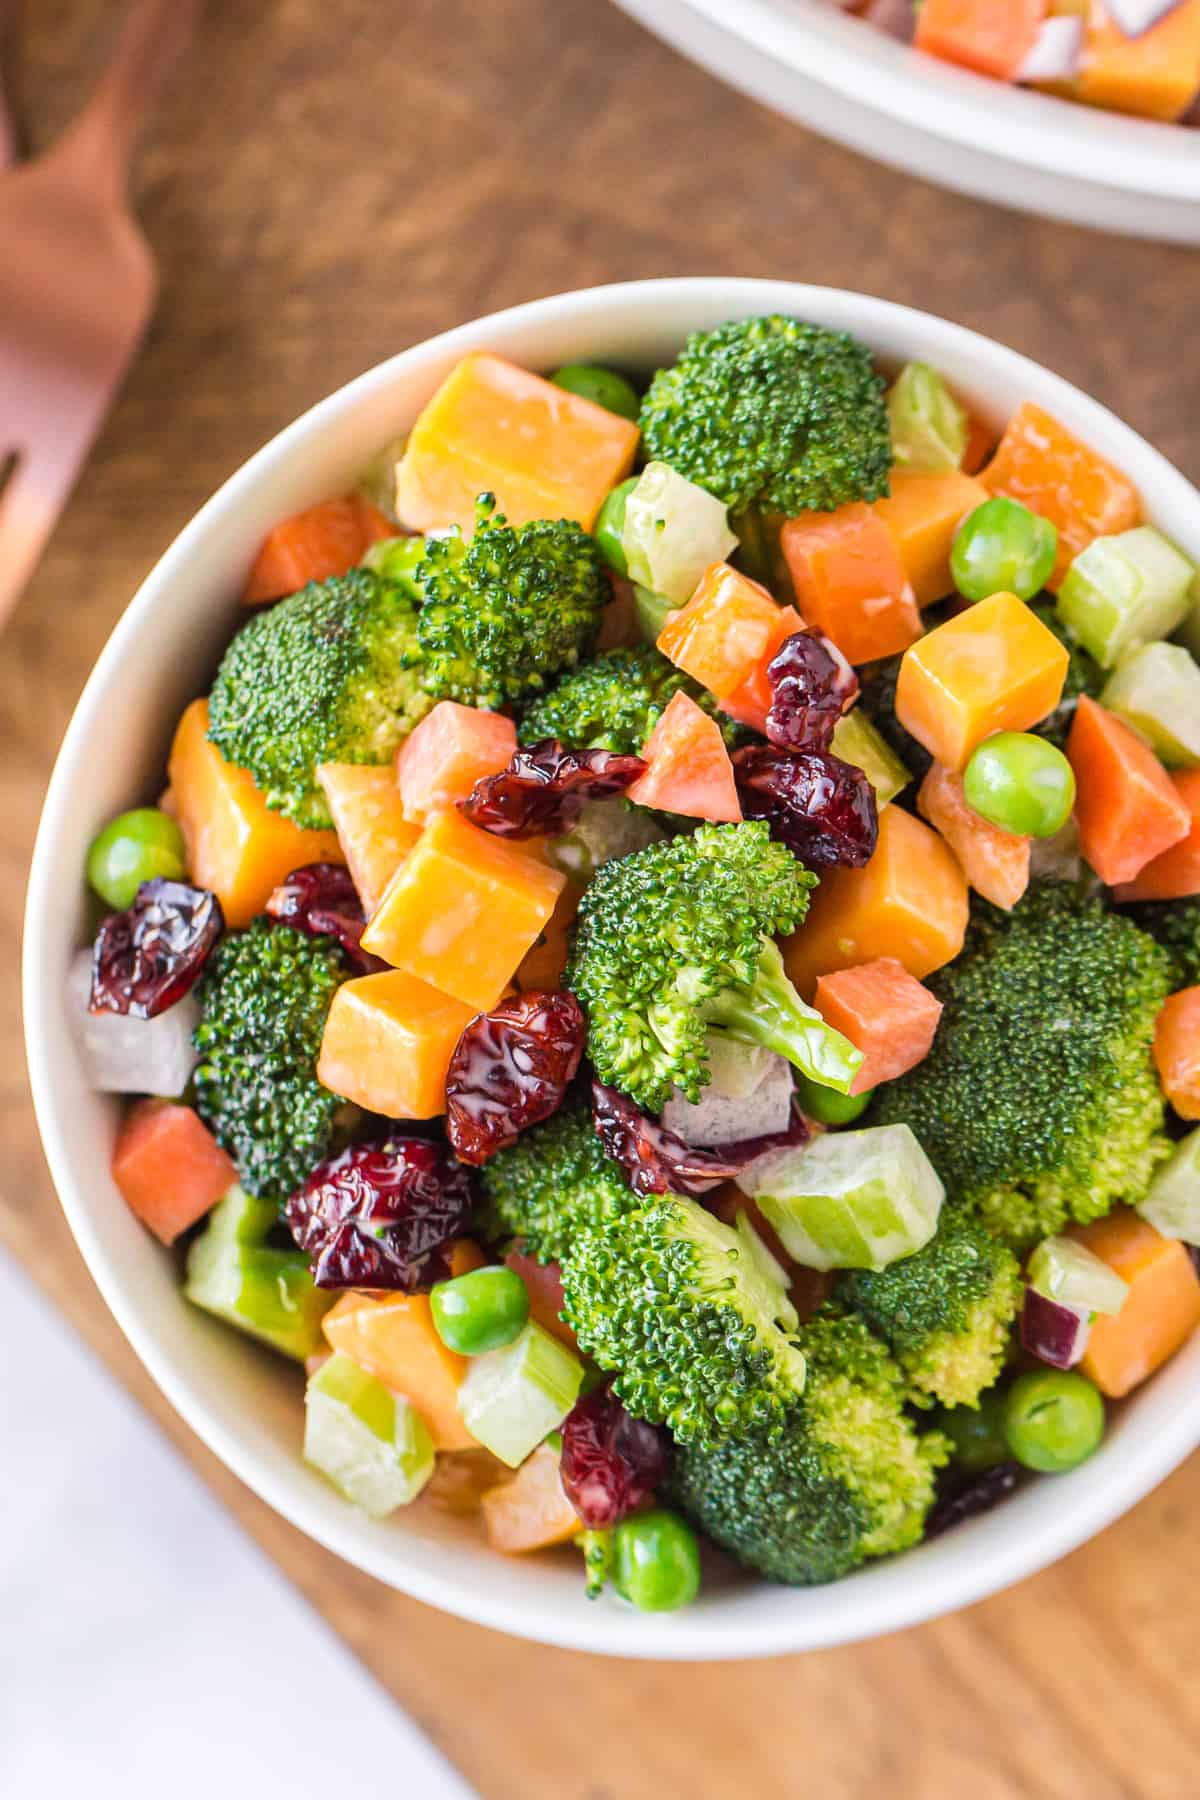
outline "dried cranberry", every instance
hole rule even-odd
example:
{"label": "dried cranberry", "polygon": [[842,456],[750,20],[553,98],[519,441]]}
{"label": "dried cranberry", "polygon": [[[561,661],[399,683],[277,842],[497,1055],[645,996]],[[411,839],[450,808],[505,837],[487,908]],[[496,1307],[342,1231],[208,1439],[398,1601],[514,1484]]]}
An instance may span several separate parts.
{"label": "dried cranberry", "polygon": [[585,801],[622,793],[644,772],[646,765],[641,757],[598,749],[565,749],[558,740],[550,738],[515,753],[506,769],[478,781],[469,797],[458,804],[468,820],[496,835],[515,839],[562,835],[575,826]]}
{"label": "dried cranberry", "polygon": [[815,868],[864,865],[870,858],[877,842],[878,820],[875,793],[864,771],[828,753],[792,752],[758,744],[733,753],[737,789],[745,817],[767,820],[772,836],[789,847],[803,863]]}
{"label": "dried cranberry", "polygon": [[492,1012],[479,1015],[465,1028],[452,1056],[447,1077],[447,1138],[462,1162],[480,1164],[515,1141],[522,1130],[549,1117],[559,1106],[580,1065],[586,1034],[586,1020],[578,1001],[568,992],[528,991],[502,1001]]}
{"label": "dried cranberry", "polygon": [[579,1399],[562,1425],[561,1477],[563,1489],[585,1526],[593,1530],[613,1527],[650,1497],[669,1472],[670,1440],[666,1432],[631,1416],[607,1384]]}
{"label": "dried cranberry", "polygon": [[773,696],[767,715],[766,734],[771,743],[780,748],[799,751],[828,751],[837,721],[853,703],[859,691],[859,680],[851,664],[827,636],[814,628],[789,635],[768,666],[767,677]]}
{"label": "dried cranberry", "polygon": [[363,973],[381,972],[388,965],[361,948],[360,942],[365,920],[360,898],[348,871],[339,864],[313,863],[292,871],[271,893],[266,906],[267,915],[276,922],[284,923],[311,935],[327,935],[336,939],[349,962]]}
{"label": "dried cranberry", "polygon": [[989,1468],[973,1478],[965,1485],[954,1489],[938,1499],[928,1516],[925,1529],[925,1538],[932,1538],[960,1523],[989,1511],[1016,1488],[1020,1472],[1017,1462],[1007,1461]]}
{"label": "dried cranberry", "polygon": [[351,1147],[319,1165],[286,1204],[283,1216],[297,1243],[310,1254],[313,1277],[319,1287],[360,1287],[418,1292],[449,1273],[444,1247],[467,1227],[473,1203],[467,1172],[442,1145],[425,1139],[399,1136]]}
{"label": "dried cranberry", "polygon": [[632,1188],[640,1195],[669,1192],[697,1197],[741,1173],[754,1159],[770,1150],[801,1145],[808,1140],[809,1128],[799,1112],[794,1111],[792,1123],[786,1131],[736,1140],[717,1147],[693,1147],[653,1119],[643,1114],[627,1096],[593,1079],[593,1119],[607,1155],[621,1165]]}
{"label": "dried cranberry", "polygon": [[210,891],[160,877],[141,883],[131,908],[105,918],[94,942],[90,1010],[94,1013],[111,1012],[148,1020],[167,1010],[190,991],[223,930],[224,920],[220,903]]}

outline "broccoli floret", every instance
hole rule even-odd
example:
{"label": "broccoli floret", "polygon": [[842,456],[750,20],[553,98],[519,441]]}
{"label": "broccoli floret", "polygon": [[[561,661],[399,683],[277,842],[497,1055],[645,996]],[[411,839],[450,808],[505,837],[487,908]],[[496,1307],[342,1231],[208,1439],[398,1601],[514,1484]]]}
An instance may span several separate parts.
{"label": "broccoli floret", "polygon": [[480,496],[474,534],[466,541],[457,529],[429,541],[415,575],[424,597],[417,628],[423,686],[431,695],[481,707],[498,708],[536,694],[590,651],[611,591],[599,547],[575,522],[566,519],[533,521],[514,528],[494,512],[494,495]]}
{"label": "broccoli floret", "polygon": [[564,1315],[584,1348],[605,1370],[615,1371],[615,1389],[631,1413],[652,1423],[667,1425],[678,1441],[708,1444],[754,1430],[768,1437],[781,1429],[786,1411],[804,1388],[805,1360],[786,1334],[796,1329],[797,1316],[781,1280],[782,1271],[747,1227],[730,1228],[692,1200],[668,1194],[647,1202],[573,1238],[563,1258]]}
{"label": "broccoli floret", "polygon": [[1052,600],[1038,600],[1031,603],[1030,609],[1038,618],[1069,651],[1069,661],[1060,700],[1049,715],[1031,728],[1035,734],[1043,736],[1060,748],[1064,748],[1079,697],[1085,694],[1094,699],[1098,698],[1105,684],[1106,672],[1085,648],[1073,640],[1064,628]]}
{"label": "broccoli floret", "polygon": [[490,1242],[521,1238],[525,1252],[540,1262],[561,1261],[572,1238],[582,1230],[595,1227],[633,1207],[637,1201],[619,1166],[605,1155],[584,1097],[575,1095],[545,1123],[522,1134],[516,1144],[492,1157],[478,1172],[484,1200],[481,1229]]}
{"label": "broccoli floret", "polygon": [[556,738],[569,748],[598,748],[621,754],[638,754],[674,693],[683,691],[719,721],[726,741],[733,748],[745,735],[733,719],[718,714],[715,699],[649,644],[615,649],[574,669],[524,710],[518,727],[522,744],[533,744],[547,738]]}
{"label": "broccoli floret", "polygon": [[235,1162],[243,1186],[253,1195],[285,1200],[330,1150],[343,1102],[319,1083],[315,1072],[325,1023],[334,994],[349,973],[334,939],[309,936],[258,918],[245,931],[228,934],[215,949],[197,990],[203,1014],[194,1039],[200,1058],[194,1076],[197,1110]]}
{"label": "broccoli floret", "polygon": [[827,1310],[801,1329],[799,1336],[809,1368],[806,1390],[773,1443],[755,1434],[707,1450],[692,1444],[677,1448],[668,1494],[701,1530],[746,1566],[774,1581],[807,1586],[837,1579],[867,1559],[901,1551],[919,1540],[934,1495],[935,1471],[948,1460],[948,1442],[940,1432],[917,1432],[903,1410],[904,1382],[899,1368],[860,1320]]}
{"label": "broccoli floret", "polygon": [[210,699],[210,738],[227,760],[248,771],[270,805],[306,828],[328,827],[332,821],[314,770],[322,762],[384,763],[432,705],[409,665],[415,641],[416,610],[402,591],[368,570],[357,569],[344,576],[313,584],[252,618],[235,636],[221,663]]}
{"label": "broccoli floret", "polygon": [[1200,984],[1200,897],[1162,902],[1144,902],[1133,904],[1122,910],[1122,916],[1127,916],[1141,929],[1151,935],[1170,956],[1173,967],[1172,988],[1178,988]]}
{"label": "broccoli floret", "polygon": [[839,1279],[837,1296],[855,1309],[888,1347],[908,1379],[914,1403],[977,1406],[980,1394],[999,1377],[1024,1290],[1017,1258],[972,1217],[944,1207],[935,1236],[921,1249],[878,1272],[850,1271]]}
{"label": "broccoli floret", "polygon": [[675,1086],[695,1102],[708,1079],[706,1036],[711,1027],[780,1053],[817,1079],[848,1085],[855,1071],[842,1067],[848,1044],[801,1001],[786,973],[773,934],[791,931],[803,918],[814,879],[784,846],[772,842],[764,821],[701,828],[602,865],[581,901],[574,951],[564,979],[589,1015],[588,1052],[600,1079],[630,1095],[644,1109],[659,1113]]}
{"label": "broccoli floret", "polygon": [[832,510],[852,500],[873,500],[887,493],[892,450],[882,379],[875,373],[869,351],[849,335],[784,316],[776,315],[727,323],[690,337],[676,363],[656,374],[643,401],[640,420],[647,457],[662,461],[721,499],[734,513],[730,523],[742,542],[742,557],[767,579],[778,561],[773,549],[779,519],[810,510]]}
{"label": "broccoli floret", "polygon": [[1156,1165],[1170,1150],[1163,1131],[1163,1103],[1150,1053],[1155,1018],[1171,984],[1168,958],[1149,936],[1063,883],[1047,882],[1036,887],[1010,914],[980,907],[963,954],[928,980],[944,1009],[932,1052],[908,1074],[881,1087],[871,1115],[874,1123],[908,1122],[955,1199],[976,1209],[984,1224],[1018,1250],[1061,1229],[1068,1219],[1086,1221],[1105,1214],[1118,1200],[1134,1204],[1144,1196]]}

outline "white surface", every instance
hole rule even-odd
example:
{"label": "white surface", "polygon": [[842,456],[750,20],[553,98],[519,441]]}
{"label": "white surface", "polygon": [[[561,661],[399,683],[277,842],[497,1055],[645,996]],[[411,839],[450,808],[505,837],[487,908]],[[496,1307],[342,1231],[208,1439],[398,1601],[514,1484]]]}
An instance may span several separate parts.
{"label": "white surface", "polygon": [[209,1800],[253,1794],[255,1800],[298,1800],[317,1793],[404,1796],[404,1800],[470,1800],[470,1790],[262,1556],[13,1266],[0,1257],[0,1352],[7,1375],[0,1387],[0,1518],[0,1620],[0,1792],[14,1800],[162,1800]]}
{"label": "white surface", "polygon": [[[915,50],[817,0],[616,0],[626,12],[714,74],[815,130],[868,156],[966,193],[1051,217],[1134,235],[1200,244],[1200,135],[1196,131],[1083,106],[983,77]],[[780,179],[804,178],[799,167],[780,170]]]}
{"label": "white surface", "polygon": [[182,1301],[173,1260],[135,1224],[106,1173],[118,1105],[88,1090],[62,1002],[66,969],[83,932],[83,866],[90,837],[114,813],[160,792],[164,755],[181,705],[205,686],[238,614],[236,596],[263,535],[280,518],[348,486],[379,447],[407,426],[450,368],[469,350],[487,347],[537,369],[583,359],[648,368],[676,354],[687,332],[741,316],[784,310],[858,334],[892,367],[911,359],[933,363],[979,417],[999,428],[1022,399],[1037,401],[1129,473],[1142,490],[1151,519],[1190,556],[1200,559],[1200,494],[1153,449],[1092,399],[1021,356],[954,324],[868,297],[791,283],[700,278],[628,284],[558,296],[487,317],[403,353],[341,390],[267,445],[202,510],[160,561],[116,628],[80,700],[54,771],[36,846],[25,924],[24,1015],[33,1092],[43,1139],[66,1214],[95,1279],[127,1337],[169,1399],[212,1449],[270,1504],[329,1548],[394,1586],[477,1622],[544,1641],[621,1656],[704,1659],[773,1654],[846,1642],[900,1628],[994,1592],[1072,1549],[1132,1505],[1200,1442],[1200,1337],[1120,1412],[1101,1452],[1073,1473],[1031,1486],[999,1510],[911,1553],[827,1588],[794,1591],[748,1581],[707,1584],[698,1604],[675,1615],[640,1615],[610,1599],[587,1601],[576,1557],[505,1558],[488,1552],[475,1525],[421,1506],[376,1524],[349,1509],[297,1456],[301,1394],[295,1372]]}

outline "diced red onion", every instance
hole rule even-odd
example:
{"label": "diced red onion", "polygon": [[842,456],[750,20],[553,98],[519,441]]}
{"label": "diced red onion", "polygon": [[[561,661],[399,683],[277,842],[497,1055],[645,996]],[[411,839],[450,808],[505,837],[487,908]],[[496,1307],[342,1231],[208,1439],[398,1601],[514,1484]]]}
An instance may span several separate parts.
{"label": "diced red onion", "polygon": [[877,29],[903,43],[911,43],[915,28],[915,12],[913,0],[870,0],[861,16]]}
{"label": "diced red onion", "polygon": [[1181,0],[1106,0],[1106,9],[1113,21],[1127,37],[1136,38],[1143,35],[1181,4]]}
{"label": "diced red onion", "polygon": [[89,1008],[92,980],[92,951],[87,949],[77,952],[68,977],[67,1002],[75,1035],[91,1087],[100,1092],[155,1095],[172,1099],[183,1095],[198,1058],[191,1039],[200,1019],[200,1007],[194,993],[187,994],[151,1020],[114,1012],[92,1013]]}
{"label": "diced red onion", "polygon": [[[1080,15],[1065,14],[1048,17],[1040,24],[1035,42],[1014,77],[1017,82],[1072,80],[1078,71],[1084,36],[1084,20]],[[1123,4],[1136,5],[1140,0],[1122,0]],[[1149,4],[1161,5],[1163,0],[1148,0]],[[1175,0],[1167,0],[1169,6]]]}
{"label": "diced red onion", "polygon": [[1026,1287],[1020,1323],[1020,1335],[1023,1348],[1044,1363],[1059,1369],[1070,1369],[1082,1359],[1090,1333],[1090,1313],[1044,1296],[1031,1287]]}

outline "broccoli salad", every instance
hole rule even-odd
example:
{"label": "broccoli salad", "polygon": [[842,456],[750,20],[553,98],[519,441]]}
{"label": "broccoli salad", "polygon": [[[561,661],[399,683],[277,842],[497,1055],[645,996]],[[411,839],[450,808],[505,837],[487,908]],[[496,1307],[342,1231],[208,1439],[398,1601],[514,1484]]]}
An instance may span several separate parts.
{"label": "broccoli salad", "polygon": [[373,1520],[412,1504],[466,1507],[497,1552],[573,1555],[587,1593],[670,1611],[699,1594],[702,1542],[772,1582],[826,1583],[985,1511],[1027,1480],[1077,1467],[1102,1443],[1107,1409],[1166,1362],[1200,1318],[1200,752],[1200,589],[1194,564],[1151,524],[1124,473],[1032,402],[993,432],[928,365],[880,371],[864,345],[814,323],[772,315],[700,332],[648,380],[587,363],[537,375],[489,353],[467,355],[351,493],[321,501],[272,529],[245,580],[244,614],[210,685],[179,718],[160,799],[114,818],[93,841],[86,876],[105,913],[71,971],[70,1002],[92,1085],[129,1099],[112,1151],[114,1189],[177,1259],[183,1298],[304,1371],[296,1446],[312,1469]]}

